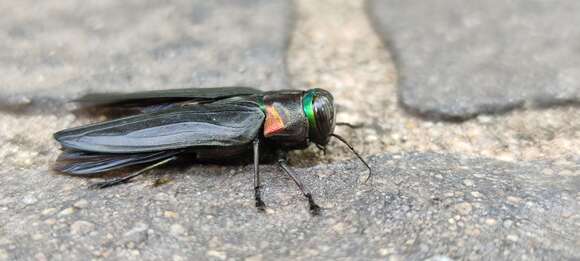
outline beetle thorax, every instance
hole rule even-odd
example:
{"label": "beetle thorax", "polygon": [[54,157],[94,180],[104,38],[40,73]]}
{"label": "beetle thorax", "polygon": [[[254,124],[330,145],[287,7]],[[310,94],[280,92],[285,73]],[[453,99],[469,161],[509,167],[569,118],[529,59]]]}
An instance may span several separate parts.
{"label": "beetle thorax", "polygon": [[303,111],[302,96],[304,92],[298,91],[288,91],[286,92],[275,92],[269,93],[264,96],[264,100],[266,119],[265,119],[263,135],[267,140],[287,149],[298,149],[308,147],[308,120]]}

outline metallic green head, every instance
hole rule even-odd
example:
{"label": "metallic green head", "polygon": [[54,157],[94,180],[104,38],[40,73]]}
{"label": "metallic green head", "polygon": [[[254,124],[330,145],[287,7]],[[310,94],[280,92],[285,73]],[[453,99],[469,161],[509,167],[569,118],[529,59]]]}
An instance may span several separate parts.
{"label": "metallic green head", "polygon": [[330,138],[334,131],[335,125],[335,117],[334,100],[332,94],[325,90],[316,88],[316,89],[307,90],[303,97],[303,108],[309,123],[309,140],[319,145],[324,146],[328,144]]}

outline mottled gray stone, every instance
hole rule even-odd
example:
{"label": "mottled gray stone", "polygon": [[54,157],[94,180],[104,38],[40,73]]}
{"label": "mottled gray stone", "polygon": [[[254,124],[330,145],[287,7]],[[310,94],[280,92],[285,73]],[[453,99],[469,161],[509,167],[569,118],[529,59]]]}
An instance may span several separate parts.
{"label": "mottled gray stone", "polygon": [[465,119],[479,114],[500,112],[524,106],[545,106],[580,102],[580,51],[578,47],[580,40],[580,2],[573,0],[499,0],[477,1],[451,0],[430,1],[410,0],[369,0],[367,8],[375,27],[393,53],[400,74],[399,83],[400,102],[412,111],[426,116],[456,119]]}
{"label": "mottled gray stone", "polygon": [[126,91],[191,87],[234,86],[239,85],[270,89],[288,88],[285,58],[291,27],[293,7],[290,1],[276,0],[208,1],[201,0],[141,1],[88,1],[76,0],[56,3],[26,0],[3,3],[0,9],[0,104],[5,109],[22,109],[31,104],[58,104],[87,92]]}
{"label": "mottled gray stone", "polygon": [[[86,260],[93,258],[161,260],[203,258],[265,259],[331,259],[349,257],[362,260],[393,258],[419,260],[479,259],[502,260],[532,259],[555,260],[580,258],[578,250],[580,227],[580,176],[555,176],[566,171],[580,172],[580,164],[566,166],[549,162],[509,163],[486,159],[473,159],[451,155],[412,153],[400,155],[382,155],[369,158],[376,173],[371,186],[357,183],[357,176],[367,174],[359,161],[348,161],[310,167],[296,166],[296,171],[324,209],[322,216],[312,217],[308,212],[306,202],[297,191],[292,181],[285,177],[276,166],[263,165],[265,191],[264,198],[269,207],[267,213],[260,213],[255,209],[253,200],[251,167],[204,165],[156,170],[156,174],[172,175],[173,181],[160,187],[152,187],[154,176],[146,175],[129,184],[102,190],[87,190],[89,180],[53,174],[45,170],[7,171],[0,173],[1,198],[7,203],[0,206],[0,254],[10,259],[33,259],[36,253],[42,253],[49,259]],[[68,209],[83,198],[91,203],[64,216],[46,209]],[[32,192],[39,201],[31,206],[21,200]],[[78,234],[71,231],[70,226],[80,228]],[[543,175],[545,169],[551,169],[554,174]],[[157,200],[160,194],[165,195],[163,200]]]}

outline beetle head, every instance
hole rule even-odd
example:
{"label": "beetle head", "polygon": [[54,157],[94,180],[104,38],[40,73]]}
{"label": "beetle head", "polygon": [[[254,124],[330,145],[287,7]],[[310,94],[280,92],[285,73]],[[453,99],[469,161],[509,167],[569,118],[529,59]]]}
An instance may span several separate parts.
{"label": "beetle head", "polygon": [[327,145],[335,127],[335,117],[334,100],[331,93],[322,89],[312,89],[305,92],[303,99],[303,108],[309,123],[309,139],[316,144],[323,146]]}

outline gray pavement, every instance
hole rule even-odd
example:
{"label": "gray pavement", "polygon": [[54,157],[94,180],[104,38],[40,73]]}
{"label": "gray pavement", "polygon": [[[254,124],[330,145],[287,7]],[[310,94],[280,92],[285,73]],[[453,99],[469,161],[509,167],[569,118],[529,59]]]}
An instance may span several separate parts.
{"label": "gray pavement", "polygon": [[522,107],[547,106],[580,102],[580,54],[574,43],[580,41],[580,29],[576,24],[580,23],[580,2],[572,0],[543,1],[529,0],[508,1],[504,0],[476,1],[447,0],[439,1],[371,0],[368,5],[369,14],[382,38],[393,51],[400,76],[399,93],[401,103],[411,111],[432,117],[459,119],[470,118],[482,113],[496,113]]}
{"label": "gray pavement", "polygon": [[0,99],[2,107],[10,109],[24,109],[31,106],[46,108],[48,102],[62,106],[63,102],[88,92],[127,91],[192,87],[207,87],[241,85],[269,89],[279,89],[288,88],[285,58],[291,27],[293,8],[291,2],[281,1],[246,0],[227,3],[208,1],[171,1],[102,2],[72,1],[56,3],[52,2],[22,1],[15,3],[4,3],[0,11],[0,29],[1,66],[0,80],[3,84],[0,90]]}
{"label": "gray pavement", "polygon": [[323,259],[348,258],[357,260],[386,258],[421,259],[442,255],[454,259],[496,259],[515,260],[527,258],[555,260],[580,258],[578,251],[580,178],[564,174],[580,170],[577,166],[566,169],[549,162],[514,164],[485,159],[473,159],[451,155],[412,153],[400,155],[379,155],[371,157],[371,163],[376,173],[371,184],[358,183],[357,176],[366,174],[359,161],[347,161],[296,169],[323,208],[323,216],[311,217],[307,205],[290,180],[283,176],[275,166],[264,166],[265,184],[264,198],[269,207],[266,215],[253,208],[251,167],[194,166],[155,172],[173,180],[167,184],[153,188],[154,175],[145,176],[130,184],[99,191],[87,190],[87,179],[69,177],[36,170],[2,173],[0,184],[3,188],[1,233],[5,235],[0,242],[0,252],[8,259],[36,258],[85,260],[95,258],[141,260],[208,258],[213,260],[266,259]]}

